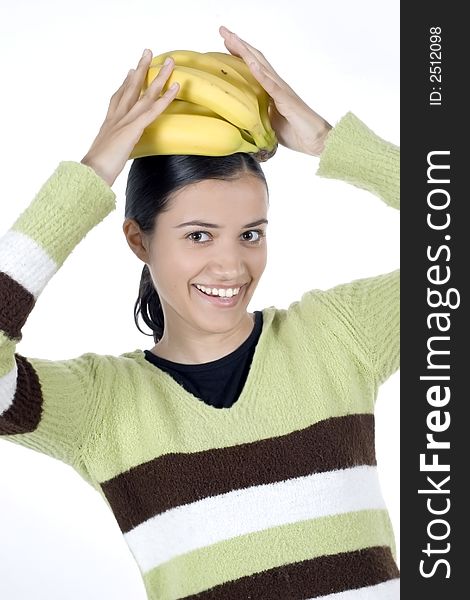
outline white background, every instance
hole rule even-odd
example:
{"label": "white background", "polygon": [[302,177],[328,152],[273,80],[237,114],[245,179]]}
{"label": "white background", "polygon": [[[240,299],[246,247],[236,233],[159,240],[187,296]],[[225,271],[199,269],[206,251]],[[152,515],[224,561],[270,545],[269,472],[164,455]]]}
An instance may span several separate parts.
{"label": "white background", "polygon": [[[157,53],[178,49],[226,51],[217,26],[224,24],[261,50],[281,75],[308,104],[334,125],[350,109],[380,136],[399,145],[399,0],[268,1],[236,0],[210,0],[162,2],[146,0],[0,1],[0,112],[2,124],[0,160],[2,167],[0,235],[8,230],[61,160],[82,160],[104,120],[110,98],[130,68],[135,67],[145,46]],[[5,599],[68,600],[142,600],[146,597],[139,571],[111,512],[98,494],[72,468],[46,456],[4,441],[0,442],[0,597]],[[285,308],[310,288],[325,288],[357,278],[391,271],[399,266],[399,213],[369,193],[341,182],[315,176],[319,160],[283,148],[263,166],[270,189],[268,266],[248,310],[257,310],[270,305]],[[39,298],[23,330],[18,352],[27,356],[54,359],[71,358],[89,351],[111,355],[153,346],[152,338],[142,335],[133,324],[133,308],[143,265],[128,248],[122,230],[124,194],[130,160],[112,188],[117,193],[117,208],[79,244]],[[380,387],[376,416],[377,454],[381,484],[399,545],[399,371]]]}

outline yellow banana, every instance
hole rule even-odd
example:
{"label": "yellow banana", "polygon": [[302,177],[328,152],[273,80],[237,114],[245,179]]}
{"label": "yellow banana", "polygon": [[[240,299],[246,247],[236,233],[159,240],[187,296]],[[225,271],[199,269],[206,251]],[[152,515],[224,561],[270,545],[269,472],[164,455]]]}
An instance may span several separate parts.
{"label": "yellow banana", "polygon": [[[271,126],[268,115],[269,97],[264,89],[253,76],[247,66],[241,58],[234,57],[233,66],[228,58],[225,62],[222,57],[231,56],[223,53],[209,52],[204,53],[188,50],[176,50],[158,55],[153,58],[150,66],[160,64],[169,56],[173,57],[176,65],[193,67],[213,74],[241,89],[250,98],[254,109],[260,113],[261,121],[265,130],[265,137],[270,147],[277,141],[275,134]],[[245,74],[240,72],[243,68]]]}
{"label": "yellow banana", "polygon": [[257,94],[264,89],[251,72],[248,66],[242,58],[228,53],[218,52],[206,52],[205,54],[220,61],[238,72],[253,88]]}
{"label": "yellow banana", "polygon": [[[176,98],[206,106],[234,125],[249,132],[260,149],[269,147],[271,142],[267,138],[258,110],[255,110],[246,94],[236,86],[229,82],[224,80],[213,74],[190,67],[175,65],[173,70],[163,88],[163,92],[176,81],[180,86]],[[152,65],[148,70],[143,90],[145,91],[161,69],[162,65]]]}
{"label": "yellow banana", "polygon": [[191,102],[186,101],[175,98],[167,107],[162,114],[175,114],[202,115],[216,117],[221,118],[219,115],[210,109],[202,105]]}
{"label": "yellow banana", "polygon": [[161,113],[144,131],[129,157],[131,159],[154,155],[184,154],[214,156],[221,156],[241,152],[258,154],[258,147],[245,140],[237,127],[220,118],[193,114],[169,114]]}
{"label": "yellow banana", "polygon": [[276,141],[276,135],[271,125],[268,110],[270,101],[270,97],[261,85],[252,74],[248,66],[242,58],[231,54],[219,52],[206,52],[205,54],[218,60],[227,66],[237,71],[253,89],[257,97],[259,109],[260,118],[268,135],[268,141],[271,143]]}
{"label": "yellow banana", "polygon": [[[245,140],[254,145],[256,145],[253,138],[249,133],[244,130],[239,130],[241,135]],[[257,155],[257,159],[261,161],[266,159],[267,158],[262,159],[261,152],[266,152],[265,150],[261,150],[259,154]]]}
{"label": "yellow banana", "polygon": [[240,73],[231,66],[224,63],[217,58],[212,56],[208,53],[204,53],[188,50],[175,50],[173,51],[164,53],[153,57],[150,67],[160,64],[163,64],[165,59],[170,56],[174,59],[176,65],[190,67],[213,74],[230,83],[240,88],[248,96],[252,103],[254,108],[258,109],[258,102],[256,94],[252,87]]}
{"label": "yellow banana", "polygon": [[[161,114],[176,114],[199,115],[209,116],[222,119],[218,114],[204,106],[190,102],[185,101],[175,98]],[[255,146],[256,145],[251,135],[244,130],[239,130],[242,138]]]}
{"label": "yellow banana", "polygon": [[[176,114],[199,115],[209,116],[227,121],[218,114],[204,106],[175,98],[167,107],[162,114]],[[243,129],[239,129],[242,137],[254,145],[256,145],[251,135]]]}

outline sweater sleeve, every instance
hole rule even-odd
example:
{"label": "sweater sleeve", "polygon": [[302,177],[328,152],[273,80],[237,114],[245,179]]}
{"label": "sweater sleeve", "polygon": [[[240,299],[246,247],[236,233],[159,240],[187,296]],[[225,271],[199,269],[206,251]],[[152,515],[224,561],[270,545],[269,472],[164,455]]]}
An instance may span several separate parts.
{"label": "sweater sleeve", "polygon": [[[371,375],[377,387],[399,368],[400,346],[400,271],[397,269],[391,272],[359,279],[338,285],[328,290],[309,290],[303,296],[300,303],[305,320],[310,316],[313,303],[320,302],[334,317],[339,329],[335,333],[350,350],[363,369]],[[373,132],[353,114],[349,111],[329,133],[316,175],[342,180],[372,193],[382,200],[389,207],[399,209],[400,204],[399,163],[399,147],[382,139]]]}
{"label": "sweater sleeve", "polygon": [[90,391],[94,366],[92,352],[72,359],[59,361],[24,357],[15,350],[22,337],[22,329],[42,290],[83,237],[115,208],[115,194],[104,180],[98,176],[92,168],[74,161],[62,161],[43,185],[36,196],[8,231],[0,237],[0,439],[5,439],[51,456],[69,464],[73,465],[87,429],[86,424],[93,407],[93,397]]}
{"label": "sweater sleeve", "polygon": [[330,131],[327,137],[316,174],[323,177],[342,180],[373,193],[391,207],[399,209],[400,203],[400,152],[397,146],[380,138],[352,113],[348,112]]}

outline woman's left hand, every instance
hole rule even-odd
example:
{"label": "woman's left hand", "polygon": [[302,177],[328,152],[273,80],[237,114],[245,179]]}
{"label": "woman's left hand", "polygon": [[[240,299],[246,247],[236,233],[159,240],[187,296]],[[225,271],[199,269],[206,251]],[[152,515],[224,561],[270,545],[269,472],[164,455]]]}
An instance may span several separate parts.
{"label": "woman's left hand", "polygon": [[221,26],[218,31],[224,39],[224,44],[231,54],[241,57],[248,66],[252,74],[273,100],[269,109],[270,120],[279,142],[286,147],[293,150],[315,156],[320,156],[324,146],[325,139],[332,127],[327,121],[309,107],[276,72],[261,52],[236,35],[225,27]]}

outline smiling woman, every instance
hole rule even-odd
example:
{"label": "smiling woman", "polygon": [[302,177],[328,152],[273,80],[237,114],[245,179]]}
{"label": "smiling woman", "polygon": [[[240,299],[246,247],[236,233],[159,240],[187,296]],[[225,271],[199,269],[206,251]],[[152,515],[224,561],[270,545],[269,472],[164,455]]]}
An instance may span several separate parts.
{"label": "smiling woman", "polygon": [[[266,232],[268,201],[267,183],[259,164],[246,153],[219,157],[168,155],[146,157],[134,160],[129,173],[126,194],[125,220],[123,228],[128,244],[136,255],[144,262],[138,298],[135,307],[135,318],[138,329],[138,313],[152,330],[155,343],[154,354],[176,362],[190,363],[205,362],[229,353],[241,344],[252,329],[254,317],[245,312],[267,263]],[[210,297],[196,289],[196,284],[210,289],[214,297],[216,289],[238,288],[239,292],[230,299]],[[211,310],[211,307],[230,308],[234,310]],[[255,230],[251,229],[262,224],[263,228]],[[200,231],[201,226],[211,231]],[[194,348],[193,339],[199,340]]]}

